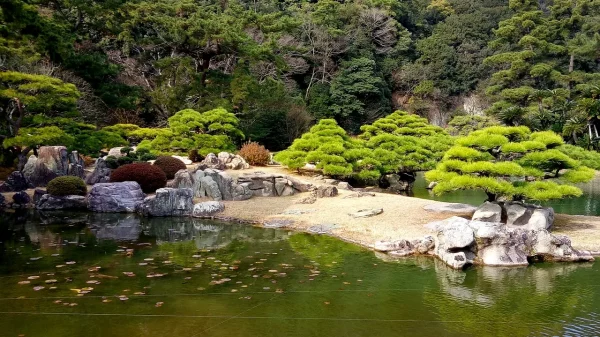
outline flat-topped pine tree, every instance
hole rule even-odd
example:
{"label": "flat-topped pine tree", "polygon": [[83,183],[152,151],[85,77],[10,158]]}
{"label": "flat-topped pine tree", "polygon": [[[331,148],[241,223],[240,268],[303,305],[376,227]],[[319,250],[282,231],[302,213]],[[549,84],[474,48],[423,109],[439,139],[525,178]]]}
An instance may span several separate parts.
{"label": "flat-topped pine tree", "polygon": [[549,131],[532,132],[526,127],[515,127],[495,126],[472,132],[467,136],[457,139],[456,144],[446,152],[442,160],[435,169],[426,173],[426,180],[438,182],[432,192],[439,194],[459,190],[479,189],[485,191],[489,201],[506,200],[534,200],[541,201],[582,195],[582,190],[570,184],[590,181],[593,177],[595,172],[559,149],[563,144],[563,139],[558,134]]}

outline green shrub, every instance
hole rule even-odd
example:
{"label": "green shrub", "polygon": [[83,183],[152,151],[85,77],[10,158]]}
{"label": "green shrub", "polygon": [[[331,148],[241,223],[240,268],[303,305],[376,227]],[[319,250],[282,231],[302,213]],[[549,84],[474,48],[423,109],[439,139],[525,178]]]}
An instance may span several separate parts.
{"label": "green shrub", "polygon": [[238,153],[243,158],[251,165],[260,166],[265,166],[269,164],[270,158],[270,153],[264,146],[259,144],[256,142],[246,142],[242,147]]}
{"label": "green shrub", "polygon": [[169,156],[159,156],[156,160],[153,165],[161,169],[166,175],[167,179],[173,179],[175,174],[182,169],[186,169],[186,166],[180,159]]}
{"label": "green shrub", "polygon": [[47,193],[53,196],[82,195],[83,197],[87,192],[87,187],[85,183],[81,178],[73,176],[63,176],[52,179],[48,184],[47,187]]}
{"label": "green shrub", "polygon": [[157,166],[152,165],[148,163],[134,163],[121,166],[114,170],[111,174],[110,180],[113,182],[136,181],[145,193],[153,193],[158,189],[166,186],[167,180],[166,174]]}
{"label": "green shrub", "polygon": [[492,126],[499,125],[499,122],[493,118],[488,116],[465,115],[463,116],[456,116],[448,123],[448,127],[447,129],[448,133],[454,136],[465,136],[474,131],[477,130]]}

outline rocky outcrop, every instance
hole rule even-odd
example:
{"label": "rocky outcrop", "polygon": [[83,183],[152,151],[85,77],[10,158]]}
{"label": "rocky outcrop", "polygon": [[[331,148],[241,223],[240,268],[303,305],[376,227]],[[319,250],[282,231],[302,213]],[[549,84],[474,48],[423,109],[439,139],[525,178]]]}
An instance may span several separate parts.
{"label": "rocky outcrop", "polygon": [[127,213],[134,212],[136,208],[144,199],[145,195],[142,191],[140,185],[136,182],[118,182],[116,183],[99,183],[94,185],[88,196],[88,209],[95,212],[123,212]]}
{"label": "rocky outcrop", "polygon": [[176,188],[188,188],[193,190],[194,186],[194,179],[191,173],[186,169],[182,169],[177,172],[176,173],[173,180],[169,182],[167,186],[169,187]]}
{"label": "rocky outcrop", "polygon": [[221,212],[226,208],[222,202],[214,201],[208,201],[206,202],[202,202],[194,205],[192,213],[192,217],[209,217]]}
{"label": "rocky outcrop", "polygon": [[205,158],[199,165],[199,166],[202,170],[207,169],[212,169],[223,170],[226,168],[224,163],[220,161],[218,157],[213,153],[209,153]]}
{"label": "rocky outcrop", "polygon": [[13,192],[22,191],[33,187],[26,178],[22,172],[18,171],[14,171],[7,177],[6,181],[0,183],[0,193],[7,192]]}
{"label": "rocky outcrop", "polygon": [[402,193],[407,192],[412,190],[415,181],[415,177],[413,175],[401,173],[402,174],[388,174],[383,176],[380,181],[380,186],[391,192],[396,193]]}
{"label": "rocky outcrop", "polygon": [[87,175],[85,182],[89,185],[93,185],[99,183],[106,183],[110,182],[110,177],[112,170],[108,165],[104,159],[98,158],[95,163],[95,167],[91,174]]}
{"label": "rocky outcrop", "polygon": [[410,241],[406,240],[386,241],[379,241],[374,244],[373,247],[376,251],[389,253],[388,254],[396,257],[400,257],[412,255],[423,255],[432,254],[432,252],[435,247],[435,239],[431,236],[427,236],[420,240],[414,240]]}
{"label": "rocky outcrop", "polygon": [[49,194],[44,194],[36,203],[36,209],[41,210],[83,210],[87,208],[87,202],[85,197],[77,195],[59,196],[53,196]]}
{"label": "rocky outcrop", "polygon": [[79,177],[83,179],[85,176],[85,165],[82,159],[76,151],[68,153],[66,147],[62,146],[44,146],[39,148],[37,157],[32,155],[29,158],[22,171],[26,179],[34,186],[45,186],[53,179],[59,176],[71,175]]}
{"label": "rocky outcrop", "polygon": [[545,229],[532,229],[514,228],[498,222],[470,221],[463,218],[454,217],[433,224],[427,227],[436,229],[434,254],[451,267],[457,269],[461,269],[473,264],[497,266],[520,266],[527,265],[532,261],[568,261],[572,262],[593,261],[593,256],[589,252],[573,250],[570,240],[564,236],[553,235]]}
{"label": "rocky outcrop", "polygon": [[320,198],[330,197],[334,197],[338,195],[338,190],[336,186],[331,186],[323,185],[318,187],[317,186],[316,193],[317,197]]}
{"label": "rocky outcrop", "polygon": [[299,180],[291,179],[286,175],[272,174],[267,174],[259,172],[256,172],[251,174],[245,174],[237,179],[237,184],[246,184],[255,196],[263,196],[267,197],[276,196],[286,196],[293,195],[303,190],[307,189],[305,184],[297,182]]}
{"label": "rocky outcrop", "polygon": [[543,207],[515,202],[511,202],[509,203],[504,203],[503,207],[506,214],[506,222],[509,227],[511,227],[531,230],[542,229],[550,229],[554,220],[554,212],[553,208],[547,207]]}
{"label": "rocky outcrop", "polygon": [[194,207],[193,200],[193,193],[191,189],[187,188],[161,188],[157,190],[155,195],[146,197],[136,208],[136,212],[144,216],[164,217],[165,216],[190,216]]}
{"label": "rocky outcrop", "polygon": [[475,220],[487,222],[501,222],[502,218],[502,207],[497,203],[487,202],[478,207],[473,215],[472,220]]}
{"label": "rocky outcrop", "polygon": [[237,170],[248,169],[250,168],[250,166],[243,157],[226,152],[220,152],[217,157],[224,164],[227,169]]}

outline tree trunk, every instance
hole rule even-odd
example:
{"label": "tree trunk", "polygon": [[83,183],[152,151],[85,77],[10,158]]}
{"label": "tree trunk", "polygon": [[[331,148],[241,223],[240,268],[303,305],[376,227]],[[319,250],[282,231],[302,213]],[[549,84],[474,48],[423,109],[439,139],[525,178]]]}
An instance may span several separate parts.
{"label": "tree trunk", "polygon": [[24,167],[28,160],[27,155],[31,150],[31,148],[29,147],[24,147],[26,148],[22,149],[18,155],[18,164],[17,169],[18,171],[22,171]]}
{"label": "tree trunk", "polygon": [[487,196],[487,201],[492,202],[496,201],[497,199],[497,195],[493,193],[487,191],[485,192]]}

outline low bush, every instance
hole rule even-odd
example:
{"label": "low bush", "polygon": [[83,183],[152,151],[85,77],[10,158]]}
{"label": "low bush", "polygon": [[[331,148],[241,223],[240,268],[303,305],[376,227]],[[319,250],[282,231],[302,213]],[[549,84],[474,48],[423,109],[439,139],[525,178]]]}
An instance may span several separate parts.
{"label": "low bush", "polygon": [[173,179],[175,174],[180,170],[187,168],[185,164],[179,159],[169,156],[159,156],[154,163],[154,165],[161,169],[166,175],[167,179]]}
{"label": "low bush", "polygon": [[136,181],[145,193],[152,193],[166,185],[167,179],[165,172],[157,166],[146,163],[134,163],[121,166],[116,169],[112,172],[110,180],[113,182]]}
{"label": "low bush", "polygon": [[47,193],[54,196],[80,195],[84,196],[87,192],[87,187],[85,183],[81,178],[73,176],[60,176],[50,181],[47,186]]}
{"label": "low bush", "polygon": [[270,152],[262,145],[256,142],[248,142],[243,145],[238,154],[246,160],[250,165],[259,166],[265,166],[269,163],[270,159]]}

